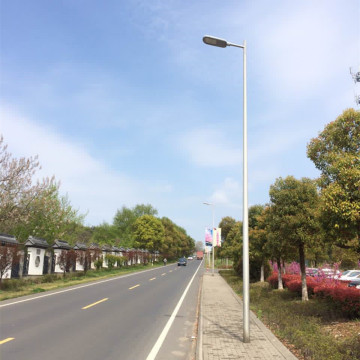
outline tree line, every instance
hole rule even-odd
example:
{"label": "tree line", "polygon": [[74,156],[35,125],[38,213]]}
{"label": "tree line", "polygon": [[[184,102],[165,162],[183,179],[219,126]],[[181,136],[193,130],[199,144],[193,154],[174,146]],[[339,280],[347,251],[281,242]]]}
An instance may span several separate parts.
{"label": "tree line", "polygon": [[157,210],[150,204],[139,204],[131,208],[124,206],[115,213],[112,223],[103,223],[97,226],[84,226],[86,214],[82,214],[72,206],[68,197],[60,194],[60,183],[53,177],[47,177],[40,180],[34,180],[41,167],[37,156],[28,158],[16,158],[8,151],[8,147],[1,134],[0,139],[0,232],[15,236],[19,242],[23,242],[31,236],[47,239],[50,245],[57,239],[65,240],[73,245],[77,242],[88,244],[95,243],[102,245],[112,245],[130,248],[146,249],[150,251],[158,251],[170,259],[191,254],[195,248],[195,242],[184,229],[166,217],[159,218]]}
{"label": "tree line", "polygon": [[[307,156],[321,173],[318,179],[305,178],[297,179],[291,176],[277,178],[269,188],[270,203],[263,205],[256,205],[249,208],[249,237],[251,278],[263,280],[265,275],[269,273],[269,259],[277,264],[279,270],[285,262],[297,261],[300,265],[302,280],[302,300],[308,300],[306,282],[305,263],[311,263],[315,266],[326,263],[338,263],[343,269],[360,267],[360,112],[348,108],[336,120],[326,125],[323,131],[307,144]],[[242,223],[230,217],[224,217],[218,226],[222,228],[223,247],[217,250],[219,256],[233,258],[235,270],[241,274],[242,270]],[[278,287],[282,289],[281,271],[278,271]]]}

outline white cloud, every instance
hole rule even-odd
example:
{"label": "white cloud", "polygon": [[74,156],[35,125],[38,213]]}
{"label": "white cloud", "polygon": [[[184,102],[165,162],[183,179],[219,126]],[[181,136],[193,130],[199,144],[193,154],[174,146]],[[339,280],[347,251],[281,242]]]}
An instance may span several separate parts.
{"label": "white cloud", "polygon": [[240,185],[237,181],[232,178],[228,177],[223,182],[213,193],[210,198],[211,202],[217,205],[225,205],[231,207],[238,207],[241,205],[242,193],[242,189]]}
{"label": "white cloud", "polygon": [[203,128],[201,129],[197,129],[191,130],[187,133],[181,136],[179,142],[181,150],[187,154],[192,162],[199,166],[208,167],[230,166],[237,165],[242,163],[242,153],[241,149],[232,146],[221,130],[210,128]]}
{"label": "white cloud", "polygon": [[152,195],[171,191],[171,185],[155,186],[143,183],[124,174],[120,174],[107,167],[88,153],[86,148],[80,144],[75,144],[56,133],[53,129],[41,127],[27,118],[14,113],[8,108],[3,107],[0,112],[0,131],[4,136],[4,140],[9,146],[9,150],[16,157],[28,157],[38,155],[41,166],[40,176],[55,176],[61,183],[60,189],[62,193],[67,193],[74,207],[79,209],[83,213],[89,211],[87,221],[95,225],[105,220],[110,222],[117,209],[123,205],[132,206],[138,203],[150,202],[148,192]]}

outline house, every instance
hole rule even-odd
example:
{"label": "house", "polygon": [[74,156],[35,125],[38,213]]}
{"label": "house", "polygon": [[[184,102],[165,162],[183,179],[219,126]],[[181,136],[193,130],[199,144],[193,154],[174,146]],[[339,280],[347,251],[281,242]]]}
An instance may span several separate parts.
{"label": "house", "polygon": [[95,261],[102,257],[102,251],[97,243],[93,243],[87,248],[90,250],[91,258],[91,263],[90,267],[91,269],[95,269]]}
{"label": "house", "polygon": [[63,265],[58,264],[59,258],[61,254],[61,252],[65,251],[66,252],[71,249],[71,248],[70,244],[66,241],[62,240],[55,240],[55,241],[52,247],[54,249],[53,264],[53,268],[55,273],[63,273],[64,271],[65,270],[61,267],[66,265],[65,264]]}
{"label": "house", "polygon": [[24,245],[27,249],[26,266],[26,275],[42,275],[44,272],[47,273],[46,269],[45,252],[49,245],[45,239],[37,238],[30,236]]}
{"label": "house", "polygon": [[101,251],[102,249],[103,261],[103,266],[104,268],[108,268],[108,260],[106,259],[106,255],[111,255],[112,251],[112,249],[108,244],[107,246],[106,244],[102,246]]}
{"label": "house", "polygon": [[83,243],[79,243],[77,242],[73,248],[76,251],[77,255],[76,262],[75,271],[84,271],[84,270],[87,266],[86,255],[87,245]]}
{"label": "house", "polygon": [[[11,278],[13,272],[17,270],[17,274],[19,271],[19,264],[14,264],[12,260],[12,256],[9,257],[5,255],[5,250],[10,248],[13,247],[17,247],[18,243],[18,242],[14,236],[6,234],[1,234],[0,232],[0,247],[3,249],[4,253],[0,252],[0,270],[2,274],[1,279]],[[1,257],[4,256],[3,260]]]}

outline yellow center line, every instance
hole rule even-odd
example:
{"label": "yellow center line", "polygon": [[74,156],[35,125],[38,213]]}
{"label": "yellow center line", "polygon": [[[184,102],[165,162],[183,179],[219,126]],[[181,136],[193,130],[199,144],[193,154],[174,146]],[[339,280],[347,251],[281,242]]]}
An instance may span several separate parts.
{"label": "yellow center line", "polygon": [[13,338],[9,337],[11,338],[7,338],[1,341],[0,340],[0,345],[10,341],[15,339]]}
{"label": "yellow center line", "polygon": [[91,307],[100,303],[108,300],[108,298],[104,298],[104,299],[98,301],[94,303],[88,305],[82,308],[83,309],[87,309]]}
{"label": "yellow center line", "polygon": [[162,273],[161,276],[167,275],[166,274],[166,273]]}
{"label": "yellow center line", "polygon": [[131,290],[135,288],[140,286],[140,284],[138,284],[130,288],[128,289]]}
{"label": "yellow center line", "polygon": [[157,278],[155,277],[150,279],[148,280],[150,281],[155,280]]}
{"label": "yellow center line", "polygon": [[172,270],[168,271],[171,272],[172,272]]}

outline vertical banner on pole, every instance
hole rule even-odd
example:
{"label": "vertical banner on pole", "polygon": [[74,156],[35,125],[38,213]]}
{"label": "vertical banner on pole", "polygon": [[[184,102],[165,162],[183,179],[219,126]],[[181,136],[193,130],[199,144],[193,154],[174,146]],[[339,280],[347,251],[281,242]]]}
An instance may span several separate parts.
{"label": "vertical banner on pole", "polygon": [[214,246],[222,247],[221,246],[221,228],[214,228]]}
{"label": "vertical banner on pole", "polygon": [[208,246],[212,246],[213,232],[213,230],[209,228],[206,228],[205,231],[205,245]]}

